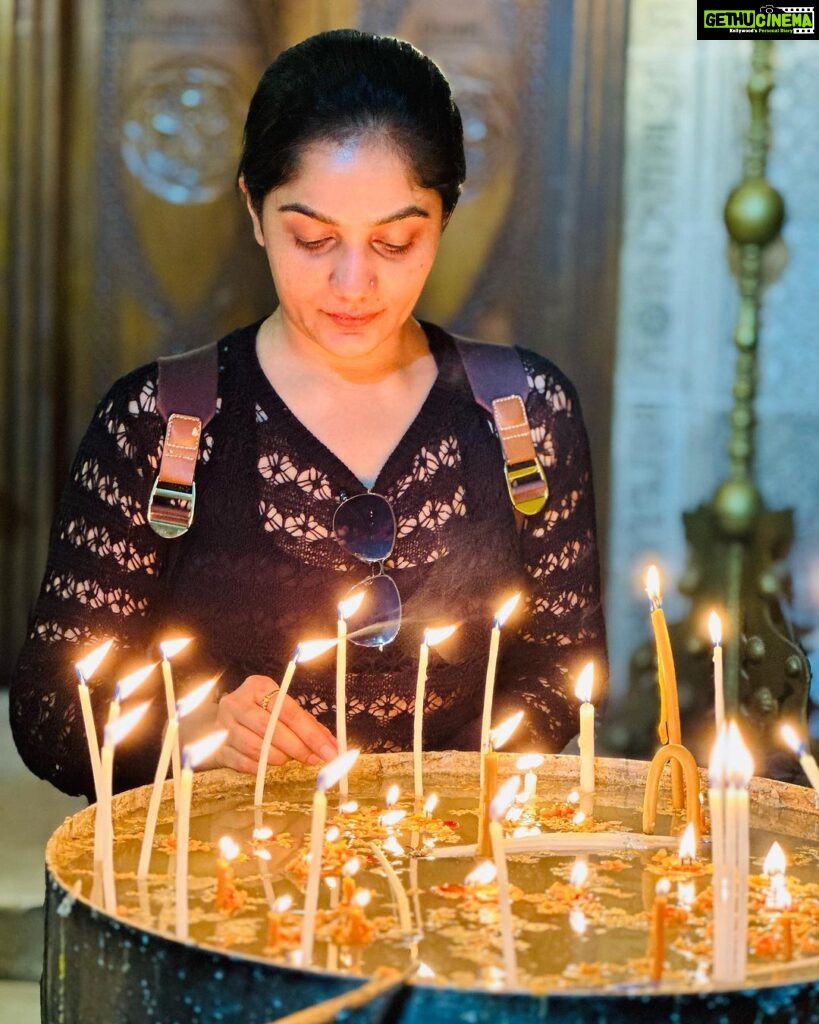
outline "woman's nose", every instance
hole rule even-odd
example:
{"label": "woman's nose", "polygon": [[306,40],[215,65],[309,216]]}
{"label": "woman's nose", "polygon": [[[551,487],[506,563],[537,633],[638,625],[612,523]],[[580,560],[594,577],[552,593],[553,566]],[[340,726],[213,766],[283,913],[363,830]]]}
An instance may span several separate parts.
{"label": "woman's nose", "polygon": [[341,253],[331,272],[330,281],[331,285],[339,295],[349,297],[362,297],[370,294],[375,286],[376,275],[369,258],[364,254],[349,249]]}

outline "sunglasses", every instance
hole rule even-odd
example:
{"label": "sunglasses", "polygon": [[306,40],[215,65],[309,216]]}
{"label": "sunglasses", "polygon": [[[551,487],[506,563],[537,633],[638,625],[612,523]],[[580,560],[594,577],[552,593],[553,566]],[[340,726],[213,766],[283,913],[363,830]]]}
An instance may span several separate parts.
{"label": "sunglasses", "polygon": [[350,588],[349,597],[363,592],[364,599],[357,611],[347,618],[348,638],[351,642],[363,647],[382,647],[394,640],[400,628],[402,613],[401,599],[395,581],[385,573],[383,562],[392,553],[397,535],[396,520],[390,503],[381,495],[369,492],[347,498],[337,507],[333,520],[333,530],[336,540],[345,552],[370,565],[370,577]]}

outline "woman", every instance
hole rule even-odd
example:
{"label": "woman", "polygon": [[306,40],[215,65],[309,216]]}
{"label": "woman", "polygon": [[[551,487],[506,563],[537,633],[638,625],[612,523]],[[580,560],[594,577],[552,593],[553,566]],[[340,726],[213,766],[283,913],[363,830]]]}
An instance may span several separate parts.
{"label": "woman", "polygon": [[[263,322],[239,329],[219,343],[218,410],[201,440],[195,521],[186,537],[163,541],[145,521],[166,425],[156,410],[157,364],[138,369],[115,384],[100,404],[79,450],[54,528],[46,574],[11,693],[12,723],[19,750],[33,771],[70,793],[93,793],[72,665],[96,642],[113,635],[120,662],[105,662],[92,696],[100,730],[114,680],[168,636],[191,635],[196,641],[174,667],[179,690],[206,671],[220,671],[219,696],[186,725],[186,736],[217,723],[229,736],[212,763],[254,772],[272,694],[298,641],[334,634],[338,603],[354,584],[378,574],[395,584],[401,605],[395,638],[378,636],[381,646],[349,646],[348,711],[349,740],[371,751],[410,746],[417,651],[424,627],[457,622],[456,636],[431,654],[424,722],[425,747],[441,749],[477,747],[489,632],[493,613],[511,592],[523,590],[526,602],[504,632],[493,718],[523,707],[529,736],[541,749],[558,750],[578,731],[571,679],[591,656],[603,667],[605,652],[588,447],[574,388],[549,361],[523,350],[520,355],[534,385],[527,410],[552,492],[546,508],[519,529],[506,490],[499,444],[470,390],[451,336],[411,315],[465,178],[461,124],[445,78],[433,63],[407,43],[346,30],[318,35],[283,53],[264,74],[248,111],[239,179],[256,239],[265,250],[280,304]],[[330,657],[300,666],[274,738],[271,764],[293,757],[313,764],[334,757],[334,664]],[[117,755],[117,790],[151,780],[166,712],[157,698],[136,739],[124,741]],[[371,491],[387,526],[386,550],[368,555],[345,542],[350,499]]]}

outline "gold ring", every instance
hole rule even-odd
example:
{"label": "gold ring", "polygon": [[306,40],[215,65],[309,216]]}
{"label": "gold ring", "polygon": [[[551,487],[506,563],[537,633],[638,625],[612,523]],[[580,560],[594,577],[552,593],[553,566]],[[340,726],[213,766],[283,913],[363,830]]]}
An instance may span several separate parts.
{"label": "gold ring", "polygon": [[278,691],[274,689],[265,694],[262,698],[260,702],[261,707],[264,711],[268,711],[268,706],[270,701],[275,695]]}

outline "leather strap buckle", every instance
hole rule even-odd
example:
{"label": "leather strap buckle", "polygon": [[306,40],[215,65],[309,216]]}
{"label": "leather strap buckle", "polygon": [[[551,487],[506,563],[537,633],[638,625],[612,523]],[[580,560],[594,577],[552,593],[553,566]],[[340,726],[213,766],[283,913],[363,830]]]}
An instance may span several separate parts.
{"label": "leather strap buckle", "polygon": [[203,421],[198,417],[172,413],[168,421],[159,472],[152,488],[148,506],[147,521],[156,533],[165,538],[173,539],[187,532],[193,520],[196,490],[194,481]]}
{"label": "leather strap buckle", "polygon": [[548,499],[549,489],[544,470],[538,458],[513,465],[504,462],[504,471],[509,495],[515,509],[527,516],[534,515],[544,507]]}
{"label": "leather strap buckle", "polygon": [[167,486],[158,477],[153,484],[148,506],[147,520],[156,533],[164,538],[173,539],[187,532],[193,520],[196,492],[195,483],[191,484],[190,490],[184,490],[177,486]]}

